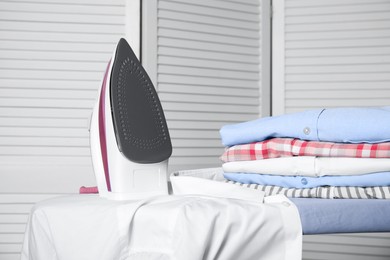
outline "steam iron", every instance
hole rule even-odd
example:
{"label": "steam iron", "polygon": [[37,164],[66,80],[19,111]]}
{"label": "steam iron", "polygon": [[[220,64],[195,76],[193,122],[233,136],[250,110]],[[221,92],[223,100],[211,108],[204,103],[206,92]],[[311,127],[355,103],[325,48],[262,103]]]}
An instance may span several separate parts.
{"label": "steam iron", "polygon": [[113,56],[108,65],[100,88],[98,100],[93,110],[90,131],[90,140],[92,159],[94,171],[100,196],[105,198],[117,200],[138,199],[159,195],[168,194],[167,175],[168,160],[172,152],[172,146],[163,110],[155,89],[149,77],[125,39],[120,39],[114,52]]}

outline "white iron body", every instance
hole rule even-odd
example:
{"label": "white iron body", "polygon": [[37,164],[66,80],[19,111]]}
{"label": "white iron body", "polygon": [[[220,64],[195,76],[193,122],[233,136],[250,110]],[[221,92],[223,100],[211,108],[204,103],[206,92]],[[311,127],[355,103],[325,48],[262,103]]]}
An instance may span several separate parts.
{"label": "white iron body", "polygon": [[[99,92],[99,97],[93,111],[90,129],[90,142],[94,171],[100,196],[108,199],[119,200],[127,200],[140,199],[160,195],[164,195],[168,194],[167,181],[167,175],[168,159],[164,161],[156,163],[137,163],[130,160],[123,155],[118,146],[113,125],[112,110],[112,106],[110,98],[110,88],[111,72],[114,62],[110,62],[107,68],[106,74],[102,82]],[[115,61],[115,50],[111,61]]]}

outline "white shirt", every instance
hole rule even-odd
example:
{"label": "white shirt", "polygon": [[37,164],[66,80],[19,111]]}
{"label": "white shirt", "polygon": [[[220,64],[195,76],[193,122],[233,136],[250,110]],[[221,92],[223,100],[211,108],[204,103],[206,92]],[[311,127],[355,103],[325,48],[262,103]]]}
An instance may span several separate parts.
{"label": "white shirt", "polygon": [[299,176],[314,176],[337,175],[358,175],[377,172],[390,171],[390,159],[382,158],[357,158],[335,157],[294,156],[296,157],[285,157],[269,159],[248,161],[240,161],[224,163],[222,167],[225,172],[257,173],[262,174]]}

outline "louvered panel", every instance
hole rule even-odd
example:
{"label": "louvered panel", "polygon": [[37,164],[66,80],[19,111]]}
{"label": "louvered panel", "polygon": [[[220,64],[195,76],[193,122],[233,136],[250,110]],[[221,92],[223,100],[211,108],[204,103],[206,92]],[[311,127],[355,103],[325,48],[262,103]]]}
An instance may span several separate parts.
{"label": "louvered panel", "polygon": [[[75,0],[69,0],[64,2],[63,0],[50,0],[50,2],[48,3],[55,4],[64,4],[75,5],[78,7],[85,5],[89,7],[91,5],[98,7],[105,8],[111,6],[118,6],[125,7],[125,1],[121,0],[113,0],[109,1],[103,0],[95,1],[97,0],[81,0],[83,1]],[[19,3],[35,3],[38,1],[34,0],[12,0],[12,2]],[[76,12],[75,8],[71,9],[74,12]]]}
{"label": "louvered panel", "polygon": [[309,74],[291,75],[286,75],[286,82],[298,82],[298,81],[303,83],[308,82],[317,82],[332,81],[336,82],[353,81],[368,81],[372,82],[376,80],[383,81],[390,81],[390,74],[385,72],[381,73],[361,73],[357,72],[355,73],[335,74],[329,73],[315,74],[307,75]]}
{"label": "louvered panel", "polygon": [[80,91],[81,90],[85,90],[96,91],[96,85],[100,84],[101,80],[84,80],[86,79],[79,80],[75,80],[70,78],[58,79],[45,79],[47,78],[40,79],[30,80],[23,78],[9,78],[3,77],[0,82],[0,86],[5,88],[22,89],[42,89],[55,90],[59,89],[74,90]]}
{"label": "louvered panel", "polygon": [[260,29],[260,24],[258,23],[249,22],[240,20],[236,20],[234,24],[231,24],[231,19],[227,18],[219,17],[210,17],[202,15],[197,14],[185,13],[175,11],[160,9],[159,12],[159,18],[171,19],[174,15],[175,20],[191,22],[203,24],[207,24],[223,26],[230,26],[237,29],[238,28],[246,30],[251,30],[255,31]]}
{"label": "louvered panel", "polygon": [[33,127],[23,126],[4,126],[0,128],[0,135],[6,137],[12,136],[20,138],[23,137],[45,137],[49,138],[56,137],[64,138],[64,143],[67,138],[72,137],[77,137],[87,139],[89,135],[85,130],[85,128],[80,128],[48,127],[43,127],[37,126]]}
{"label": "louvered panel", "polygon": [[[227,28],[226,26],[218,26],[206,24],[207,25],[201,24],[197,24],[193,22],[172,21],[167,19],[163,19],[159,21],[159,27],[163,29],[173,29],[181,31],[185,31],[190,33],[200,33],[205,36],[209,34],[216,34],[217,36],[225,36],[234,38],[238,39],[243,38],[254,39],[258,39],[259,37],[256,31],[247,30],[231,28],[231,27]],[[180,38],[184,35],[180,31],[176,37]],[[187,37],[196,39],[197,34],[192,37]],[[204,41],[209,41],[209,39],[203,37]],[[218,41],[218,37],[216,39],[210,41]]]}
{"label": "louvered panel", "polygon": [[[0,251],[4,253],[13,253],[15,254],[21,251],[22,247],[21,244],[17,243],[19,244],[13,244],[1,245],[0,243]],[[0,227],[1,229],[1,225]],[[4,259],[3,257],[2,259]]]}
{"label": "louvered panel", "polygon": [[245,55],[258,55],[258,49],[254,47],[250,48],[246,46],[236,46],[228,44],[220,44],[206,41],[198,40],[187,40],[172,38],[165,38],[161,37],[163,38],[159,38],[159,43],[161,46],[181,48],[194,49],[196,50],[211,51],[226,53],[229,53]]}
{"label": "louvered panel", "polygon": [[196,148],[201,147],[214,148],[218,148],[218,152],[219,152],[220,144],[219,140],[216,140],[209,137],[210,138],[204,138],[198,137],[200,138],[193,138],[179,139],[179,138],[171,140],[174,146],[179,148],[182,147],[187,147]]}
{"label": "louvered panel", "polygon": [[[45,61],[24,59],[23,57],[18,59],[2,59],[0,62],[0,68],[4,69],[6,68],[11,69],[15,69],[16,71],[23,70],[33,70],[56,71],[61,70],[69,72],[73,72],[75,71],[84,73],[85,72],[101,72],[101,64],[96,62],[82,62],[62,61],[64,60],[56,61],[51,61],[43,60]],[[70,75],[71,79],[73,77]],[[94,79],[97,77],[95,75]]]}
{"label": "louvered panel", "polygon": [[89,146],[87,147],[83,147],[49,146],[46,147],[42,146],[33,146],[22,145],[18,146],[15,144],[9,146],[4,145],[0,147],[0,155],[22,156],[26,156],[30,155],[39,156],[90,156],[90,150]]}
{"label": "louvered panel", "polygon": [[14,214],[0,215],[0,222],[5,224],[8,223],[27,223],[28,218],[28,214],[18,214],[12,213]]}
{"label": "louvered panel", "polygon": [[[65,2],[61,1],[53,1],[42,3],[31,0],[32,1],[14,1],[10,2],[4,1],[0,2],[0,10],[5,10],[15,12],[40,13],[44,12],[55,13],[74,13],[74,4],[78,4],[80,2],[76,1],[71,2],[69,1]],[[121,15],[125,15],[125,11],[123,7],[123,1],[117,1],[117,5],[114,5],[116,1],[111,1],[113,5],[105,5],[104,10],[99,6],[99,1],[90,1],[95,5],[87,5],[79,4],[77,7],[77,14],[94,15],[112,15],[116,16]],[[84,0],[82,3],[86,3]]]}
{"label": "louvered panel", "polygon": [[299,16],[298,15],[294,16],[286,16],[286,22],[293,24],[316,23],[330,23],[341,22],[339,23],[345,22],[364,21],[388,20],[390,12],[385,9],[389,7],[386,4],[382,7],[386,8],[379,12],[365,13],[362,7],[362,12],[352,13],[346,13],[338,14],[326,13],[322,15],[309,15],[311,14]]}
{"label": "louvered panel", "polygon": [[[232,8],[224,8],[226,2],[222,3],[218,1],[209,1],[208,5],[213,4],[218,6],[212,7],[204,5],[198,5],[192,1],[166,1],[160,0],[158,4],[158,10],[165,10],[174,11],[199,15],[204,15],[204,16],[220,18],[230,19],[230,21],[234,23],[235,20],[242,21],[257,22],[261,21],[259,15],[255,13],[247,13],[238,11]],[[252,0],[251,3],[258,3],[259,1]],[[244,5],[253,6],[246,3],[238,3]],[[259,7],[255,7],[254,10],[259,10]]]}
{"label": "louvered panel", "polygon": [[310,16],[331,14],[334,15],[338,14],[342,14],[346,16],[353,14],[364,12],[372,13],[377,12],[381,13],[383,12],[387,12],[386,6],[390,5],[389,1],[377,1],[379,2],[371,1],[369,2],[365,1],[361,1],[359,4],[354,1],[341,1],[337,3],[329,4],[329,2],[324,3],[320,6],[312,6],[302,5],[297,2],[295,3],[288,3],[288,0],[286,6],[289,10],[287,14],[286,12],[286,17],[295,16],[302,16],[302,11],[300,7],[305,8],[305,15]]}
{"label": "louvered panel", "polygon": [[[59,41],[64,42],[82,42],[82,43],[86,42],[92,44],[96,41],[101,41],[101,35],[97,34],[88,33],[79,33],[65,32],[61,33],[48,31],[50,32],[21,31],[5,31],[0,35],[0,39],[5,40],[20,40],[37,41],[41,41],[43,40],[53,42]],[[117,36],[114,34],[107,34],[105,37],[105,42],[111,44],[117,42]]]}
{"label": "louvered panel", "polygon": [[[225,122],[223,123],[230,122],[230,124],[235,122],[248,121],[256,117],[256,111],[252,114],[240,113],[233,113],[229,114],[223,112],[219,113],[207,111],[193,112],[188,112],[172,110],[172,111],[164,108],[165,114],[168,121],[168,125],[171,126],[170,121],[181,120],[186,121],[190,119],[200,124],[202,123],[207,124],[210,122]],[[216,131],[220,129],[218,128]]]}
{"label": "louvered panel", "polygon": [[[372,99],[367,100],[367,98],[360,97],[360,98],[352,100],[350,99],[345,100],[340,98],[340,99],[336,98],[326,99],[314,99],[309,101],[304,99],[297,99],[293,101],[286,100],[286,107],[292,107],[295,109],[290,111],[296,112],[304,110],[308,110],[313,108],[318,107],[318,103],[321,103],[321,107],[333,108],[340,107],[354,107],[359,106],[361,107],[378,106],[378,104],[383,104],[383,106],[388,104],[388,98],[378,98],[375,100],[370,100]],[[300,103],[297,106],[296,103]]]}
{"label": "louvered panel", "polygon": [[[92,186],[96,184],[93,178],[93,171],[90,165],[91,161],[90,156],[82,156],[72,155],[67,157],[51,155],[41,156],[33,154],[25,156],[19,155],[18,159],[22,162],[17,169],[13,165],[16,161],[16,157],[6,156],[1,156],[1,159],[7,161],[7,163],[1,163],[2,172],[0,174],[1,181],[0,186],[2,193],[22,194],[31,193],[44,193],[49,195],[61,193],[66,194],[73,193],[77,193],[80,186]],[[12,214],[20,214],[20,212],[4,212],[0,214],[3,219]],[[26,197],[31,196],[26,194]],[[40,185],[36,184],[38,181]]]}
{"label": "louvered panel", "polygon": [[[359,48],[361,47],[347,49],[341,48],[323,49],[320,54],[314,49],[293,49],[289,50],[287,58],[288,59],[292,57],[301,58],[306,58],[311,57],[313,60],[319,57],[324,58],[339,57],[343,56],[347,58],[356,57],[360,55],[362,57],[366,57],[370,58],[370,55],[382,55],[385,53],[390,53],[390,46],[376,46],[378,47],[368,49],[366,48]],[[390,28],[390,23],[389,26]]]}
{"label": "louvered panel", "polygon": [[28,214],[31,210],[32,206],[33,208],[34,203],[28,203],[30,204],[24,203],[17,203],[19,204],[14,203],[12,204],[0,204],[0,214],[9,214],[13,213],[20,214]]}
{"label": "louvered panel", "polygon": [[380,55],[374,55],[350,56],[346,56],[320,57],[322,58],[317,57],[317,59],[303,57],[303,58],[298,57],[290,58],[286,58],[286,72],[293,66],[299,65],[300,66],[311,66],[315,65],[318,69],[321,65],[324,68],[335,65],[344,65],[342,68],[345,70],[353,71],[357,71],[361,70],[365,66],[373,72],[378,65],[379,69],[375,71],[383,71],[383,68],[387,68],[387,64],[390,60],[390,55],[386,54]]}
{"label": "louvered panel", "polygon": [[208,86],[218,86],[223,87],[225,86],[230,87],[234,87],[239,88],[244,85],[248,88],[254,88],[258,85],[258,81],[249,79],[241,79],[243,80],[235,79],[227,79],[223,77],[220,77],[217,75],[209,77],[203,76],[198,77],[194,76],[190,76],[176,75],[174,71],[170,72],[172,73],[159,74],[158,78],[158,82],[166,83],[181,84],[190,84]]}
{"label": "louvered panel", "polygon": [[310,48],[315,49],[340,47],[344,48],[367,47],[365,48],[382,47],[389,46],[390,42],[390,39],[386,37],[382,38],[372,39],[366,39],[362,38],[356,39],[327,40],[315,41],[292,41],[286,43],[286,49],[301,48]]}
{"label": "louvered panel", "polygon": [[178,140],[182,140],[183,138],[192,140],[190,139],[194,138],[195,133],[199,139],[195,139],[198,140],[213,140],[214,143],[218,143],[219,146],[220,144],[220,143],[215,141],[215,139],[219,138],[219,134],[217,132],[210,130],[205,129],[201,130],[189,129],[175,129],[177,130],[172,130],[171,133],[173,135],[177,137],[175,138],[181,138]]}
{"label": "louvered panel", "polygon": [[350,31],[348,30],[356,31],[357,24],[360,30],[369,30],[373,29],[375,30],[381,28],[385,29],[389,27],[390,20],[386,19],[381,20],[365,21],[359,21],[343,22],[342,24],[334,23],[335,24],[329,23],[316,23],[308,24],[302,28],[301,24],[286,24],[285,30],[289,32],[307,32],[330,31],[334,32],[343,31]]}
{"label": "louvered panel", "polygon": [[[0,233],[17,233],[24,234],[26,226],[26,224],[0,224]],[[1,247],[0,249],[1,251]]]}
{"label": "louvered panel", "polygon": [[96,100],[103,73],[117,41],[124,36],[126,28],[126,0],[56,0],[46,1],[26,0],[0,1],[0,192],[0,259],[19,259],[25,225],[31,207],[38,201],[63,194],[76,193],[81,185],[91,186],[95,185],[90,155],[89,136],[88,130],[92,108]]}
{"label": "louvered panel", "polygon": [[[6,50],[0,50],[0,60],[6,59],[11,60],[20,60],[22,59],[27,61],[34,60],[55,61],[57,62],[62,61],[66,62],[70,61],[75,62],[81,61],[85,62],[96,63],[105,62],[106,57],[108,53],[90,52],[84,52],[81,57],[78,52],[54,52],[48,57],[46,51],[19,50],[12,50],[8,49]],[[22,56],[22,58],[15,57],[18,55]]]}
{"label": "louvered panel", "polygon": [[362,5],[369,5],[375,3],[388,3],[388,0],[374,0],[370,1],[364,0],[343,0],[342,2],[338,0],[319,1],[305,0],[296,0],[292,2],[287,2],[286,1],[285,6],[290,8],[294,8],[306,7],[304,8],[311,7],[316,7],[321,6],[319,7],[328,6],[332,6],[336,5],[341,6],[348,6],[357,4]]}
{"label": "louvered panel", "polygon": [[[190,40],[198,40],[202,38],[207,38],[208,35],[201,30],[199,32],[191,31],[190,33],[190,31],[186,29],[181,29],[184,31],[177,31],[176,27],[175,29],[169,28],[165,28],[161,27],[160,31],[160,35],[164,35],[166,37],[176,38]],[[253,43],[247,42],[249,43],[245,42],[242,41],[242,37],[233,35],[223,35],[225,34],[219,35],[214,33],[213,37],[212,39],[208,39],[208,41],[212,41],[214,43],[239,46],[246,46],[253,47]],[[236,30],[240,30],[242,29],[238,29]],[[208,28],[208,25],[204,25],[207,26]],[[218,27],[217,30],[219,29]]]}
{"label": "louvered panel", "polygon": [[[217,166],[221,164],[218,158],[224,150],[220,141],[219,130],[223,125],[245,121],[257,118],[262,114],[261,91],[261,82],[268,77],[262,75],[262,54],[264,47],[261,42],[269,36],[262,36],[261,32],[268,22],[263,20],[264,11],[269,20],[268,0],[262,5],[263,1],[254,0],[236,1],[202,0],[198,1],[182,0],[169,1],[163,0],[145,2],[145,23],[153,19],[153,14],[157,15],[156,23],[157,35],[149,34],[147,30],[152,26],[146,27],[145,38],[144,57],[148,57],[143,61],[147,70],[156,73],[151,76],[155,81],[168,123],[173,145],[173,155],[170,160],[171,170]],[[155,54],[151,53],[153,49],[157,50]]]}
{"label": "louvered panel", "polygon": [[188,148],[182,147],[177,147],[173,155],[176,155],[181,157],[188,156],[193,156],[197,157],[204,156],[211,156],[215,154],[220,152],[220,149],[216,148],[210,148],[207,143],[207,146],[205,147],[197,147],[185,146]]}
{"label": "louvered panel", "polygon": [[21,244],[23,241],[23,234],[1,234],[0,232],[0,244],[10,243],[15,244]]}
{"label": "louvered panel", "polygon": [[260,2],[255,2],[252,0],[227,0],[223,2],[241,3],[244,3],[255,8],[258,8],[260,4],[258,3]]}
{"label": "louvered panel", "polygon": [[197,169],[205,167],[208,165],[216,165],[221,163],[221,162],[217,157],[208,155],[194,156],[195,155],[188,156],[184,156],[180,154],[176,153],[173,153],[173,154],[169,161],[171,165],[170,166],[172,170],[184,168],[189,169]]}
{"label": "louvered panel", "polygon": [[33,98],[41,98],[48,99],[52,98],[57,99],[71,99],[90,100],[94,98],[90,97],[95,94],[95,90],[77,90],[77,96],[74,95],[74,90],[66,89],[52,89],[48,88],[43,90],[44,89],[35,89],[32,91],[26,93],[25,89],[5,87],[0,87],[0,96],[10,98],[18,97]]}
{"label": "louvered panel", "polygon": [[358,233],[356,234],[319,235],[314,235],[304,236],[303,253],[303,259],[314,259],[318,260],[323,259],[341,259],[345,260],[354,259],[367,259],[380,260],[389,259],[390,251],[390,233]]}
{"label": "louvered panel", "polygon": [[[316,88],[319,90],[339,90],[341,89],[354,91],[355,90],[366,90],[370,88],[374,90],[387,90],[389,85],[389,83],[385,81],[375,81],[375,85],[373,88],[373,84],[370,80],[366,82],[316,82]],[[291,89],[301,90],[305,89],[310,90],[312,90],[312,86],[308,84],[302,84],[298,82],[296,83],[288,83],[291,87]]]}
{"label": "louvered panel", "polygon": [[218,113],[218,112],[223,113],[232,113],[253,114],[257,115],[257,111],[258,105],[252,106],[245,105],[221,104],[200,104],[193,101],[192,103],[186,102],[177,102],[179,101],[171,102],[166,101],[164,105],[164,109],[168,111],[179,110],[182,112],[188,111],[191,112],[195,111],[198,112],[207,112],[212,111]]}
{"label": "louvered panel", "polygon": [[40,137],[35,138],[31,137],[12,137],[8,136],[6,137],[0,137],[0,146],[36,146],[51,147],[55,146],[64,147],[85,147],[89,148],[89,141],[85,138],[66,138],[66,144],[64,141],[64,137],[56,137],[52,138]]}
{"label": "louvered panel", "polygon": [[43,127],[63,127],[84,128],[87,124],[87,120],[82,119],[78,118],[61,118],[63,119],[57,118],[33,118],[27,117],[22,119],[24,120],[21,120],[20,116],[19,118],[9,117],[4,117],[0,122],[0,126],[4,126],[11,127],[13,126],[28,127],[38,126]]}
{"label": "louvered panel", "polygon": [[15,20],[27,22],[40,22],[63,23],[68,23],[72,21],[77,21],[82,24],[88,24],[96,22],[97,18],[102,24],[122,24],[123,17],[116,15],[92,15],[94,14],[87,15],[83,14],[59,13],[46,12],[43,16],[41,12],[37,13],[31,12],[20,12],[10,11],[0,11],[1,19],[6,20]]}
{"label": "louvered panel", "polygon": [[215,78],[215,77],[227,79],[242,80],[253,80],[257,81],[259,77],[257,72],[253,72],[226,70],[217,69],[203,68],[195,67],[187,65],[187,67],[178,66],[164,65],[159,65],[159,73],[170,73],[173,71],[178,75],[184,75],[202,77],[208,77]]}
{"label": "louvered panel", "polygon": [[[11,155],[6,155],[2,158],[6,158],[1,161],[1,167],[11,169],[10,171],[17,172],[17,169],[12,169],[13,165],[18,163],[19,166],[23,169],[30,167],[39,167],[40,170],[45,167],[48,173],[54,166],[57,169],[65,166],[70,167],[75,167],[82,166],[82,170],[85,170],[85,168],[90,166],[91,158],[87,157],[77,156],[65,156],[61,157],[51,156],[46,156],[44,162],[40,157],[36,155],[30,156],[25,156],[21,159],[16,157],[12,157]],[[25,174],[29,174],[33,177],[35,175],[28,172]],[[39,188],[38,186],[34,188]]]}
{"label": "louvered panel", "polygon": [[186,66],[190,69],[192,73],[196,72],[196,69],[203,69],[202,73],[206,70],[209,71],[213,71],[210,69],[214,69],[214,74],[208,73],[214,75],[220,73],[246,73],[243,75],[250,75],[254,79],[258,79],[259,75],[258,74],[258,64],[233,63],[224,61],[220,61],[208,60],[206,65],[204,61],[208,59],[200,59],[196,60],[195,57],[181,58],[183,57],[170,57],[169,55],[165,55],[161,54],[160,57],[160,67],[162,70],[164,65],[179,66]]}
{"label": "louvered panel", "polygon": [[253,99],[257,99],[258,89],[254,88],[235,88],[227,87],[209,86],[191,85],[193,84],[182,85],[184,84],[160,83],[159,86],[159,93],[181,93],[192,94],[203,94],[208,96],[235,97],[239,98],[242,97],[250,97]]}
{"label": "louvered panel", "polygon": [[289,66],[286,70],[286,74],[297,75],[306,75],[301,71],[303,66],[306,72],[315,74],[316,73],[320,74],[335,73],[355,73],[353,72],[365,73],[369,72],[371,73],[386,72],[387,66],[386,64],[374,64],[377,66],[371,66],[369,67],[365,65],[353,64],[346,62],[349,66],[345,66],[342,62],[340,65],[333,62],[333,64],[326,65],[326,64],[314,66],[308,64],[296,66]]}
{"label": "louvered panel", "polygon": [[[22,202],[25,203],[34,203],[51,198],[54,196],[62,195],[60,194],[29,194],[29,196],[26,196],[26,194],[14,194],[10,193],[8,194],[0,194],[0,203],[15,203],[17,204]],[[17,219],[15,221],[7,220],[7,221],[0,219],[0,224],[10,223],[17,224],[23,224],[24,222]]]}
{"label": "louvered panel", "polygon": [[[200,133],[206,130],[211,131],[214,132],[214,135],[219,137],[219,132],[215,131],[215,129],[219,127],[222,123],[223,125],[231,123],[233,121],[225,120],[227,121],[222,120],[218,121],[201,121],[199,122],[195,120],[189,120],[193,118],[187,118],[183,120],[170,120],[169,122],[169,126],[171,130],[172,128],[172,132],[177,132],[176,130],[180,131],[181,130],[187,130],[191,131],[193,130],[197,132],[198,133]],[[211,132],[210,132],[209,138],[210,137],[212,136]],[[189,133],[194,134],[194,133],[189,132]]]}
{"label": "louvered panel", "polygon": [[316,33],[314,32],[309,35],[306,33],[295,33],[290,35],[286,35],[286,40],[291,41],[305,41],[310,40],[314,41],[317,40],[350,39],[357,39],[374,38],[372,37],[381,38],[388,38],[390,35],[389,31],[385,31],[384,32],[382,28],[378,30],[373,29],[369,29],[356,31],[348,31],[324,32],[320,32]]}
{"label": "louvered panel", "polygon": [[[280,14],[284,17],[280,27],[276,27],[275,35],[279,35],[285,44],[276,45],[275,52],[283,53],[280,59],[274,62],[280,64],[284,71],[279,70],[282,75],[275,74],[275,77],[283,78],[281,84],[275,87],[283,93],[274,94],[275,104],[274,111],[278,113],[295,112],[320,107],[361,106],[383,106],[389,104],[390,96],[390,91],[388,87],[390,83],[390,2],[381,0],[374,1],[364,0],[354,1],[350,0],[330,1],[285,0],[275,2],[282,10]],[[283,49],[277,51],[278,46]],[[275,20],[279,19],[276,15]]]}
{"label": "louvered panel", "polygon": [[[257,16],[258,12],[252,8],[254,1],[251,1],[252,5],[248,5],[248,3],[245,4],[245,5],[239,2],[225,2],[224,5],[221,5],[221,2],[217,1],[199,0],[196,2],[196,6],[201,6],[218,9],[217,10],[219,11],[224,10],[232,10],[236,12],[240,12],[251,13]],[[189,0],[181,0],[177,2],[183,3],[190,4],[194,5],[193,1]]]}
{"label": "louvered panel", "polygon": [[239,67],[242,65],[244,66],[249,65],[255,66],[258,65],[258,58],[254,55],[243,55],[232,53],[226,53],[215,51],[206,50],[186,49],[185,46],[174,48],[170,47],[160,46],[159,49],[159,55],[161,56],[184,57],[189,58],[193,58],[193,62],[197,62],[197,59],[206,60],[210,61],[212,63],[216,61],[226,65],[224,66],[230,66],[228,65]]}
{"label": "louvered panel", "polygon": [[81,100],[72,100],[56,99],[22,98],[0,98],[1,107],[27,107],[32,108],[36,107],[40,108],[44,107],[53,108],[62,108],[83,109],[88,109],[92,107],[94,102],[93,99]]}
{"label": "louvered panel", "polygon": [[[0,187],[2,193],[19,193],[23,194],[28,193],[45,193],[56,194],[61,193],[66,194],[73,193],[78,193],[80,185],[91,186],[96,185],[93,176],[93,171],[89,165],[74,165],[69,156],[68,165],[57,163],[59,164],[48,164],[46,165],[42,163],[38,164],[40,162],[20,165],[18,169],[16,169],[11,165],[1,165],[3,172],[0,173],[0,177],[2,180]],[[46,156],[46,160],[50,160],[51,156]],[[19,160],[21,161],[25,158],[21,156]],[[40,185],[35,184],[39,181],[41,181]],[[77,158],[81,156],[73,156],[73,158]],[[39,159],[38,155],[33,157]],[[12,211],[6,214],[13,214]],[[59,158],[53,156],[55,160]],[[33,168],[36,172],[32,173]],[[66,170],[66,174],[62,173]],[[63,161],[66,158],[62,157]]]}
{"label": "louvered panel", "polygon": [[95,23],[89,24],[67,23],[55,23],[35,22],[21,21],[16,23],[13,21],[1,21],[0,17],[0,30],[9,30],[9,28],[13,28],[13,30],[20,31],[35,31],[40,32],[44,27],[44,31],[64,32],[89,33],[98,33],[103,35],[112,34],[121,34],[125,28],[123,26],[115,24],[103,24]]}
{"label": "louvered panel", "polygon": [[3,260],[19,260],[20,258],[19,254],[9,254],[5,253],[1,255],[2,259]]}
{"label": "louvered panel", "polygon": [[[274,90],[273,97],[274,104],[273,109],[275,115],[323,107],[366,106],[374,106],[389,105],[390,95],[389,83],[390,61],[390,2],[386,0],[274,0],[273,43],[273,86]],[[390,233],[375,233],[369,234],[304,235],[303,254],[303,260],[326,260],[335,259],[352,260],[367,259],[380,260],[389,259],[390,253]]]}
{"label": "louvered panel", "polygon": [[335,90],[337,97],[334,96],[335,93],[328,93],[331,91],[325,90],[318,90],[314,91],[306,90],[292,91],[292,93],[288,93],[288,96],[292,99],[300,99],[304,100],[309,99],[307,100],[314,99],[341,99],[345,100],[349,98],[358,99],[379,99],[383,98],[386,99],[390,98],[390,92],[385,92],[381,89],[377,90],[373,89],[368,93],[364,90],[356,90],[351,93],[351,91],[341,90]]}
{"label": "louvered panel", "polygon": [[[111,54],[114,45],[109,43],[85,42],[73,42],[51,41],[43,39],[41,40],[35,40],[25,41],[19,40],[7,39],[1,41],[0,49],[7,49],[30,50],[35,50],[40,51],[44,50],[49,57],[52,51],[63,51],[70,52],[74,51],[79,53],[80,56],[84,52],[90,52],[92,48],[94,52],[107,52],[107,54]],[[27,23],[26,26],[30,26]],[[63,36],[66,37],[66,34]]]}
{"label": "louvered panel", "polygon": [[257,106],[258,102],[257,98],[253,97],[228,96],[222,95],[215,95],[210,94],[206,95],[197,94],[193,94],[190,96],[183,94],[179,93],[175,93],[163,92],[161,90],[159,95],[162,100],[176,102],[174,101],[180,100],[183,102],[191,102],[203,104],[211,104],[209,103],[218,104],[235,104],[240,105],[245,104],[248,106]]}

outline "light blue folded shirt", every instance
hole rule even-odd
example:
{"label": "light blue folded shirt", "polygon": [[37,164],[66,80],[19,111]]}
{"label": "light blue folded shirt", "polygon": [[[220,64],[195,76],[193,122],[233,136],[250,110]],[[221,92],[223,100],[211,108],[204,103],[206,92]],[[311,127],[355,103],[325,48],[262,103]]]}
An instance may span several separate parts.
{"label": "light blue folded shirt", "polygon": [[361,175],[339,176],[305,177],[307,176],[291,176],[271,175],[251,173],[224,173],[224,177],[229,180],[245,184],[253,184],[264,185],[279,186],[287,188],[311,188],[323,186],[348,187],[365,187],[386,186],[390,186],[390,172],[380,172],[376,173],[373,173]]}
{"label": "light blue folded shirt", "polygon": [[384,107],[375,107],[359,108],[355,107],[323,109],[318,109],[295,113],[271,117],[262,118],[237,124],[223,126],[220,130],[223,146],[229,146],[254,142],[276,137],[289,137],[312,141],[323,141],[349,143],[376,143],[390,141],[390,106]]}

